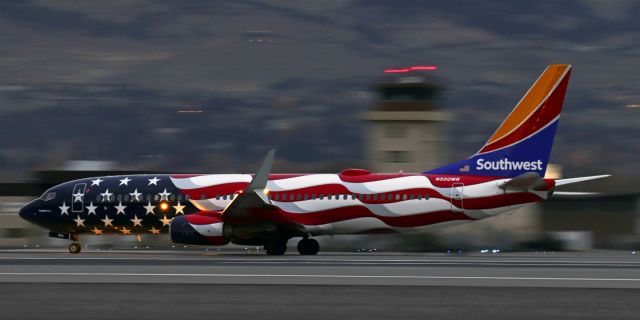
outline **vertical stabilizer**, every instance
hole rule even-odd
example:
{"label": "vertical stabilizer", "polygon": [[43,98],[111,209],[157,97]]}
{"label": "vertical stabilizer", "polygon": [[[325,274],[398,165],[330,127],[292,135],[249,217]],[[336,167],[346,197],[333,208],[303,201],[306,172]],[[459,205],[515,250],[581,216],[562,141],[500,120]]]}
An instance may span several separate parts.
{"label": "vertical stabilizer", "polygon": [[549,65],[533,85],[498,128],[478,152],[470,158],[439,168],[423,173],[456,174],[463,174],[489,176],[514,177],[527,172],[535,172],[544,177],[548,162],[571,71],[571,66],[563,64]]}

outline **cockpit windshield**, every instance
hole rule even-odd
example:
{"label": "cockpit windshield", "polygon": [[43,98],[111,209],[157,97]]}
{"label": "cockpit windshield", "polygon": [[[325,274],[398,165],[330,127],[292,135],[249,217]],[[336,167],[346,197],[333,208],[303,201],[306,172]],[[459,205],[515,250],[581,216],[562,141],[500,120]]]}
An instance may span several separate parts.
{"label": "cockpit windshield", "polygon": [[46,201],[47,201],[51,200],[55,198],[56,194],[55,192],[45,192],[40,198],[41,200]]}

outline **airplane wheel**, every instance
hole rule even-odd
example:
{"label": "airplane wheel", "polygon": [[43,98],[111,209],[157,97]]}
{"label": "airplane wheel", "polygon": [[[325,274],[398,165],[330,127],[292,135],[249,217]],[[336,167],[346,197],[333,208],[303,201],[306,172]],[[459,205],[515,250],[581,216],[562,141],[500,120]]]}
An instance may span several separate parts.
{"label": "airplane wheel", "polygon": [[81,244],[79,243],[71,243],[68,248],[70,253],[75,254],[80,253],[82,248]]}
{"label": "airplane wheel", "polygon": [[314,239],[310,239],[306,238],[308,239],[303,239],[299,241],[297,248],[299,253],[302,255],[316,255],[319,251],[319,243]]}
{"label": "airplane wheel", "polygon": [[287,241],[285,240],[270,240],[270,241],[266,243],[264,248],[268,256],[269,255],[284,255],[287,249]]}

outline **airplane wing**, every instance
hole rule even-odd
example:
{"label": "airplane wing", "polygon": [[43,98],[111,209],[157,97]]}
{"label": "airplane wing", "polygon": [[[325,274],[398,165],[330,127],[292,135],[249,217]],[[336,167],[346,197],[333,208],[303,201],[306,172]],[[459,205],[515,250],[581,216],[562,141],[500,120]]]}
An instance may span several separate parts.
{"label": "airplane wing", "polygon": [[257,171],[249,185],[233,199],[223,211],[221,216],[225,223],[236,224],[248,224],[262,222],[281,224],[296,224],[279,213],[276,207],[272,205],[267,195],[268,191],[266,187],[275,154],[275,149],[271,149],[267,154],[259,170]]}

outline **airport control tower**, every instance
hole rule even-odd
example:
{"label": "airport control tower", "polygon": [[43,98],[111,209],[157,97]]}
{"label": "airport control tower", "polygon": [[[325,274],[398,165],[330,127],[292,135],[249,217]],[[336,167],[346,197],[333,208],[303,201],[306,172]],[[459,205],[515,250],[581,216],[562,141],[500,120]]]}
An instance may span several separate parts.
{"label": "airport control tower", "polygon": [[406,68],[385,70],[384,81],[375,88],[379,99],[374,110],[363,114],[363,119],[369,122],[369,126],[365,140],[367,156],[370,168],[376,172],[421,172],[445,164],[448,160],[448,154],[446,126],[451,119],[450,114],[438,110],[437,103],[441,88],[432,81],[428,73],[433,72],[438,68],[431,66],[417,66]]}

